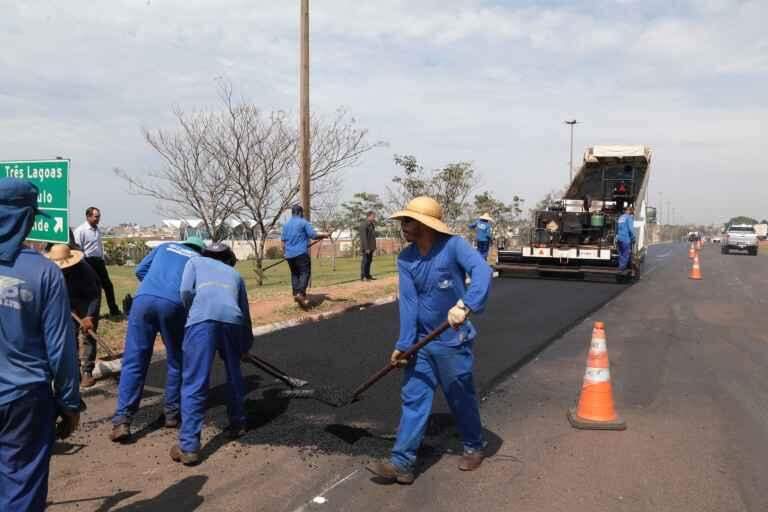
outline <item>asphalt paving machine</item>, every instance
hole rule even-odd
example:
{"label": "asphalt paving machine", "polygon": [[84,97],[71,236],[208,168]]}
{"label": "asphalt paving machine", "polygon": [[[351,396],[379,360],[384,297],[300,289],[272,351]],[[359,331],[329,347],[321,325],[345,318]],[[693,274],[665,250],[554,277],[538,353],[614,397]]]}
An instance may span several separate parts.
{"label": "asphalt paving machine", "polygon": [[[545,209],[533,212],[532,226],[529,239],[518,249],[499,250],[495,268],[501,276],[570,276],[589,279],[626,281],[637,277],[646,252],[646,215],[648,186],[652,153],[649,147],[640,145],[597,145],[586,149],[581,167],[561,200],[556,201]],[[617,243],[615,239],[618,219],[626,205],[634,205],[636,242],[632,249],[632,263],[626,271],[619,271]]]}

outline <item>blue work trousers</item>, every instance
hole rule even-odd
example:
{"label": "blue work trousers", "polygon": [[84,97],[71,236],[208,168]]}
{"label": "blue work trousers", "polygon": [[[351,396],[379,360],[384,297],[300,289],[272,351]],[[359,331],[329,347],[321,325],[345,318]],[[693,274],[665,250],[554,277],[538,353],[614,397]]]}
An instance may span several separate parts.
{"label": "blue work trousers", "polygon": [[390,461],[401,470],[410,471],[415,467],[417,451],[422,442],[431,412],[435,388],[440,385],[462,436],[465,453],[483,449],[485,445],[472,371],[473,365],[472,341],[456,346],[448,346],[437,341],[422,348],[406,368],[401,392],[402,406],[402,413],[396,440]]}
{"label": "blue work trousers", "polygon": [[116,411],[112,421],[114,425],[130,423],[139,406],[156,336],[160,333],[166,349],[167,374],[165,388],[165,398],[164,411],[166,418],[178,418],[179,412],[181,380],[181,347],[186,319],[186,312],[182,306],[166,299],[147,295],[140,295],[134,299],[129,315],[119,388],[119,392]]}
{"label": "blue work trousers", "polygon": [[631,254],[632,242],[617,240],[617,245],[619,253],[619,270],[622,271],[626,270],[631,260]]}
{"label": "blue work trousers", "polygon": [[52,396],[51,387],[47,384],[42,384],[29,391],[26,395],[12,402],[0,406],[0,511],[13,511],[36,512],[45,510],[48,491],[49,464],[55,437],[55,402]]}
{"label": "blue work trousers", "polygon": [[478,253],[479,252],[483,258],[487,260],[488,255],[490,246],[490,241],[476,241]]}
{"label": "blue work trousers", "polygon": [[182,419],[179,440],[181,450],[187,453],[200,450],[200,439],[209,387],[209,379],[216,351],[224,363],[227,374],[227,382],[229,394],[227,409],[230,425],[234,427],[244,426],[246,421],[244,409],[245,388],[240,365],[240,355],[249,349],[252,342],[251,335],[244,326],[214,321],[205,321],[187,327],[183,344],[183,374],[181,396],[181,411]]}

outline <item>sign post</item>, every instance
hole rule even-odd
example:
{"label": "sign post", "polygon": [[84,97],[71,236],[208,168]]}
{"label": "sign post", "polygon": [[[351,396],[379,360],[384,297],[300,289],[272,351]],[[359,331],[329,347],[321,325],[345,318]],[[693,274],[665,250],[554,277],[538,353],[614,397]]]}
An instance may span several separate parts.
{"label": "sign post", "polygon": [[69,221],[68,217],[69,197],[69,172],[70,160],[64,159],[39,161],[8,161],[0,162],[0,177],[6,177],[26,180],[36,185],[39,191],[37,203],[39,210],[44,214],[38,214],[35,219],[33,228],[27,240],[60,243],[69,243]]}

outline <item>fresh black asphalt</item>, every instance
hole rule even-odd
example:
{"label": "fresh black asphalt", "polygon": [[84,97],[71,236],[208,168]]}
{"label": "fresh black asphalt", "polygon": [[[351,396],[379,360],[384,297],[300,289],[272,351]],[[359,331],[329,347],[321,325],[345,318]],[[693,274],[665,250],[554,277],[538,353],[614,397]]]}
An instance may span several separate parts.
{"label": "fresh black asphalt", "polygon": [[[513,279],[495,279],[486,312],[473,318],[479,333],[475,348],[475,382],[481,395],[574,325],[624,290],[626,285],[573,281]],[[244,441],[251,444],[292,445],[328,453],[335,452],[374,455],[385,453],[391,441],[381,439],[395,431],[399,417],[399,374],[394,372],[368,391],[361,400],[346,407],[334,408],[312,399],[285,399],[277,395],[284,386],[250,365],[242,364],[249,391],[246,403],[250,429]],[[309,387],[330,385],[347,390],[353,389],[386,364],[398,332],[398,313],[396,303],[353,312],[317,323],[302,325],[258,337],[252,351],[293,376],[310,381]],[[224,406],[227,397],[223,364],[217,361],[211,377],[211,389],[209,422],[223,428],[226,424]],[[163,387],[165,361],[152,364],[147,384],[154,388]],[[655,257],[660,251],[652,248],[646,267],[660,264]],[[444,412],[445,406],[441,398],[436,401],[435,413]]]}

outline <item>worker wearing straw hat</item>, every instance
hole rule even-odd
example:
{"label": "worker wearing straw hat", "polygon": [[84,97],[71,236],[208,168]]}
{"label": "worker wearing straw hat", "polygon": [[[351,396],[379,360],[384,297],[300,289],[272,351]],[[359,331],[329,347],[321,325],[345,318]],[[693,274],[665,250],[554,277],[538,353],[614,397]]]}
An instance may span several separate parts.
{"label": "worker wearing straw hat", "polygon": [[[442,208],[434,199],[423,196],[411,200],[405,209],[394,214],[391,219],[400,220],[404,238],[411,243],[398,257],[400,334],[391,357],[392,365],[406,366],[402,390],[402,415],[390,461],[369,466],[370,471],[388,481],[409,484],[413,482],[417,451],[423,439],[431,410],[435,388],[441,387],[463,438],[464,452],[458,468],[467,471],[477,469],[483,461],[485,445],[473,379],[473,347],[476,336],[476,329],[467,318],[470,312],[479,313],[483,311],[490,290],[491,269],[476,251],[460,236],[454,236],[442,219]],[[408,348],[447,320],[453,328],[444,332],[418,352],[406,365],[400,358]],[[469,289],[465,285],[465,275],[472,277]]]}
{"label": "worker wearing straw hat", "polygon": [[493,220],[488,213],[484,213],[467,227],[475,230],[477,249],[485,261],[487,259],[491,241],[493,238],[492,226]]}
{"label": "worker wearing straw hat", "polygon": [[81,319],[80,323],[73,319],[73,326],[76,337],[81,344],[80,351],[81,387],[86,388],[93,386],[95,382],[93,375],[97,351],[96,341],[88,331],[97,332],[101,301],[101,287],[98,275],[85,260],[83,252],[71,249],[67,244],[54,244],[45,255],[61,269],[64,275],[72,313]]}

